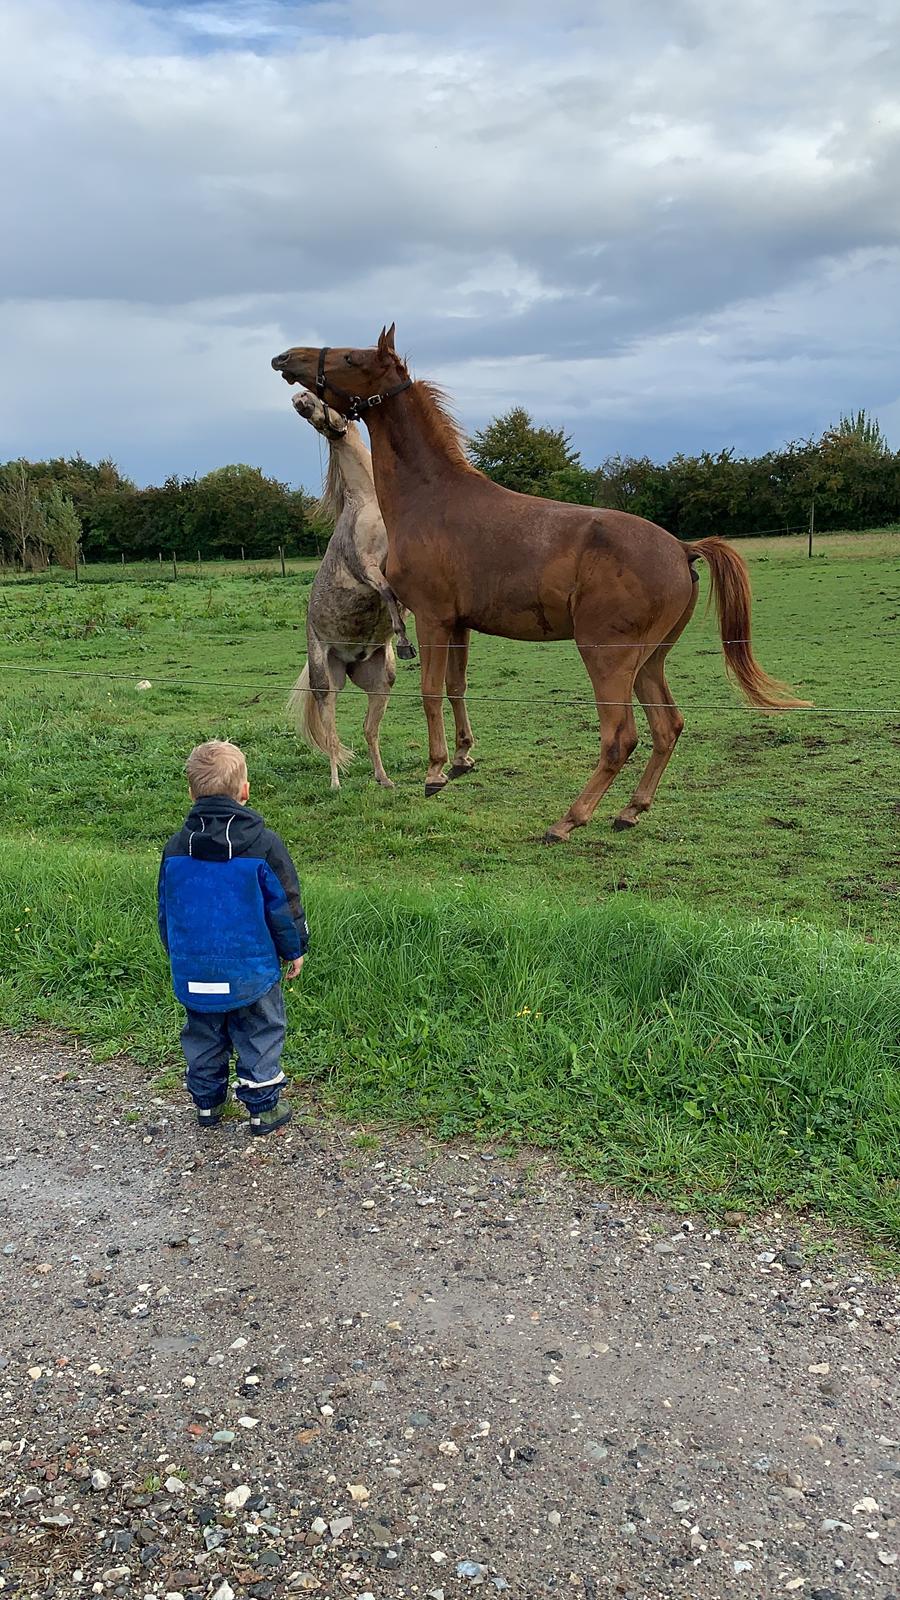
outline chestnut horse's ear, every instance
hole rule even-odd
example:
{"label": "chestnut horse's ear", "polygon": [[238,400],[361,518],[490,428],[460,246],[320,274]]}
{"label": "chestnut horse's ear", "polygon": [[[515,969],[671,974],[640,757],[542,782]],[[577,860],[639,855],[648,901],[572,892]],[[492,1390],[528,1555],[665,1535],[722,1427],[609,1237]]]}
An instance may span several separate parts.
{"label": "chestnut horse's ear", "polygon": [[383,326],[378,342],[378,350],[380,354],[394,353],[395,347],[395,321],[387,331]]}

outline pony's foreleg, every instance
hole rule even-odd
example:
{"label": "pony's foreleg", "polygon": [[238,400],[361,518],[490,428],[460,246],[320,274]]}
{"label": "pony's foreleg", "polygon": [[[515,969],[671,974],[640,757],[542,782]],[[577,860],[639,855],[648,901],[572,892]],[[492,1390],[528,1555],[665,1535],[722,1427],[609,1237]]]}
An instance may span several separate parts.
{"label": "pony's foreleg", "polygon": [[418,633],[421,662],[421,690],[429,737],[429,762],[426,775],[425,794],[430,797],[440,791],[449,782],[444,770],[448,755],[443,716],[443,700],[447,671],[450,630],[441,626],[424,623],[419,619]]}
{"label": "pony's foreleg", "polygon": [[379,736],[380,726],[396,676],[393,647],[388,643],[364,661],[347,668],[353,682],[367,693],[369,701],[364,730],[376,781],[381,787],[391,788],[395,787],[383,765],[380,749]]}
{"label": "pony's foreleg", "polygon": [[456,732],[456,747],[449,777],[453,779],[463,776],[474,769],[475,764],[470,755],[474,740],[465,699],[467,687],[467,668],[471,631],[465,627],[454,628],[450,643],[446,678],[448,698],[451,702]]}
{"label": "pony's foreleg", "polygon": [[364,576],[369,585],[379,594],[389,613],[392,628],[397,640],[397,655],[402,659],[414,659],[416,655],[416,648],[409,639],[406,630],[403,611],[395,593],[387,581],[380,567],[373,561],[363,562]]}
{"label": "pony's foreleg", "polygon": [[597,704],[601,737],[600,759],[588,783],[566,813],[545,833],[544,842],[552,845],[566,840],[575,828],[586,825],[591,819],[598,803],[636,747],[637,737],[632,701],[635,674],[643,652],[637,647],[633,650],[610,651],[596,650],[587,645],[581,652],[591,678]]}

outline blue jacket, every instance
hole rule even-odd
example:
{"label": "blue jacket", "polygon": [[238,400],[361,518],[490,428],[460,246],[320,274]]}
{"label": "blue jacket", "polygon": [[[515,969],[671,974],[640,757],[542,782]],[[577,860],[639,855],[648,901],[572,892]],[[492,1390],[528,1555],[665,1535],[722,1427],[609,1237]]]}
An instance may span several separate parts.
{"label": "blue jacket", "polygon": [[162,856],[158,884],[158,918],[160,937],[170,958],[174,993],[188,1010],[223,1013],[251,1004],[280,981],[280,961],[290,961],[307,952],[308,933],[296,871],[284,843],[257,814],[227,796],[202,797],[194,805],[182,829],[168,841]]}

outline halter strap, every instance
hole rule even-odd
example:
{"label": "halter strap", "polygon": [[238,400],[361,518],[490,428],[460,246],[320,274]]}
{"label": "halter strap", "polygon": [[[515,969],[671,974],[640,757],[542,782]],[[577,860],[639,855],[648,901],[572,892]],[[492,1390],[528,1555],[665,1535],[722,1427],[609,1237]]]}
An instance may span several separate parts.
{"label": "halter strap", "polygon": [[408,378],[389,390],[367,397],[354,395],[342,389],[325,376],[325,358],[332,347],[323,347],[319,350],[315,386],[317,395],[323,404],[327,404],[325,397],[326,389],[348,403],[347,418],[353,421],[360,420],[365,411],[381,405],[384,401],[395,397],[404,392],[412,386],[412,379]]}

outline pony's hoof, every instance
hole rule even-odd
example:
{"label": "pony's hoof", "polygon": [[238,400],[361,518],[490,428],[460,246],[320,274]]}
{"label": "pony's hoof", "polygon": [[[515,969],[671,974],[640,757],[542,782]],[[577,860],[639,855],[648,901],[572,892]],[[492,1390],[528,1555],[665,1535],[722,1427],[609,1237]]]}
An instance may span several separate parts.
{"label": "pony's hoof", "polygon": [[637,825],[637,818],[630,818],[624,815],[619,815],[614,820],[612,824],[613,830],[619,832],[627,831],[633,828]]}
{"label": "pony's hoof", "polygon": [[389,777],[385,776],[385,777],[376,779],[378,786],[385,789],[391,790],[395,788],[395,784]]}
{"label": "pony's hoof", "polygon": [[447,779],[443,778],[440,782],[427,782],[424,787],[425,796],[430,798],[442,791],[447,784]]}
{"label": "pony's hoof", "polygon": [[476,763],[471,761],[466,764],[455,764],[449,769],[448,778],[452,781],[466,776],[475,770]]}
{"label": "pony's hoof", "polygon": [[398,644],[396,652],[398,658],[404,660],[412,660],[416,658],[417,653],[416,648],[409,640]]}
{"label": "pony's hoof", "polygon": [[558,845],[566,842],[567,836],[559,834],[552,829],[548,829],[543,836],[542,843],[547,846]]}

